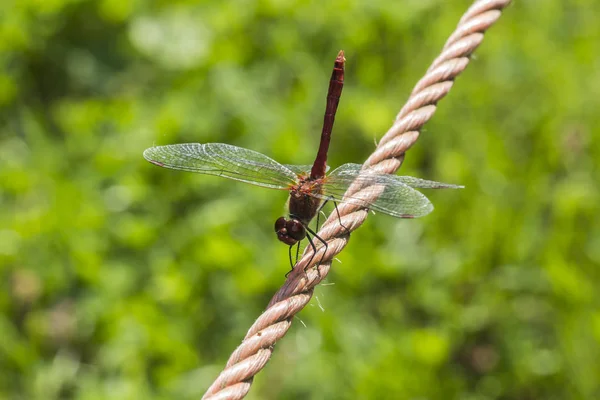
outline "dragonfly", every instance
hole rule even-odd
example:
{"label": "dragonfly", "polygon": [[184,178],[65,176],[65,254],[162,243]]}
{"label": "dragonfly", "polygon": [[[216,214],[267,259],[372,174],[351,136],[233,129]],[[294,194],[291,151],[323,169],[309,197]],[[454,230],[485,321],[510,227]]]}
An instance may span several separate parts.
{"label": "dragonfly", "polygon": [[[337,209],[337,204],[351,204],[399,218],[415,218],[429,214],[433,209],[433,205],[418,189],[462,188],[462,186],[420,179],[414,177],[372,173],[359,164],[348,163],[340,166],[328,174],[327,156],[335,117],[343,87],[345,58],[341,50],[335,60],[328,91],[324,119],[319,146],[313,165],[294,165],[282,164],[263,154],[252,150],[222,143],[191,143],[157,146],[146,149],[143,154],[146,160],[160,167],[222,177],[262,187],[289,192],[288,215],[277,219],[274,226],[278,240],[289,246],[290,263],[293,269],[292,248],[297,244],[296,259],[297,263],[300,240],[307,238],[315,256],[317,250],[312,237],[321,242],[327,252],[327,243],[308,225],[327,202],[331,200]],[[356,195],[345,195],[346,191],[354,183],[363,187],[376,185],[384,190],[375,201],[368,201]]]}

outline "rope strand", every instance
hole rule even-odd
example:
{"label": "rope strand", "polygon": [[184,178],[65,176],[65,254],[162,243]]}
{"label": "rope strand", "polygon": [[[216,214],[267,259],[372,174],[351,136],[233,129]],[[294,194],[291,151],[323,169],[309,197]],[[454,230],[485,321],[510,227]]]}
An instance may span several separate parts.
{"label": "rope strand", "polygon": [[[337,212],[332,212],[318,233],[328,244],[327,248],[320,246],[313,258],[313,249],[307,248],[282,287],[273,297],[264,313],[257,319],[247,333],[243,341],[230,357],[225,368],[206,392],[203,399],[243,399],[250,389],[253,378],[266,364],[272,353],[275,343],[287,333],[293,317],[309,303],[314,289],[327,275],[333,259],[346,245],[349,239],[346,228],[352,232],[365,222],[368,211],[354,204],[339,204]],[[426,74],[416,85],[406,103],[396,117],[395,122],[382,138],[374,152],[364,163],[363,168],[372,168],[380,173],[394,174],[400,167],[404,159],[404,154],[418,139],[422,127],[435,114],[437,102],[447,95],[453,85],[453,81],[468,65],[470,56],[483,40],[483,33],[499,19],[502,10],[509,4],[511,0],[477,0],[466,12],[444,46],[440,55],[433,61]],[[374,201],[381,193],[382,187],[363,187],[352,185],[346,194]]]}

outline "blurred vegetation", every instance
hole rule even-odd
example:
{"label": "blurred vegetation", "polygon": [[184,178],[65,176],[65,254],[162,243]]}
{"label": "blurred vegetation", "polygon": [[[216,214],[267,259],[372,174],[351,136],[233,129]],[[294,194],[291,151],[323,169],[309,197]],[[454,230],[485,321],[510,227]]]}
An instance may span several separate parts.
{"label": "blurred vegetation", "polygon": [[[310,164],[315,154],[333,60],[341,48],[347,56],[346,84],[338,112],[329,159],[331,166],[364,161],[455,26],[470,1],[283,1],[3,0],[0,11],[0,399],[198,399],[284,279],[288,269],[287,248],[276,240],[272,222],[284,212],[285,194],[222,179],[156,168],[143,160],[142,151],[151,145],[186,142],[223,142],[257,150],[285,163]],[[600,162],[600,4],[596,0],[515,1],[489,33],[468,68],[409,153],[400,174],[466,185],[466,190],[427,192],[437,210],[421,220],[399,220],[383,215],[372,216],[352,237],[324,285],[276,350],[266,369],[255,380],[250,399],[600,399]]]}

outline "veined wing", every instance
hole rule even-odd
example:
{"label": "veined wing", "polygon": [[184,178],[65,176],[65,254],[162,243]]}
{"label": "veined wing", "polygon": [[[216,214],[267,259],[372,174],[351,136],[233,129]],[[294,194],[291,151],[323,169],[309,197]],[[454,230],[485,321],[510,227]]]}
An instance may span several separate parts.
{"label": "veined wing", "polygon": [[[400,218],[410,218],[419,217],[429,214],[433,209],[431,202],[421,193],[413,188],[463,188],[460,186],[419,179],[414,177],[379,174],[361,170],[362,166],[358,164],[344,164],[327,176],[323,185],[323,193],[315,196],[325,199],[354,204]],[[358,182],[362,187],[373,186],[374,190],[383,189],[381,195],[372,203],[358,193],[348,197],[342,197],[352,182]]]}
{"label": "veined wing", "polygon": [[[312,165],[300,165],[286,164],[282,164],[286,167],[294,172],[298,175],[309,175],[311,171],[312,167]],[[327,164],[326,168],[326,172],[328,172],[330,168]]]}
{"label": "veined wing", "polygon": [[150,162],[162,167],[224,177],[263,187],[278,189],[287,189],[290,184],[296,183],[297,175],[290,169],[270,158],[258,152],[243,148],[226,144],[216,143],[201,144],[195,143],[187,143],[152,147],[145,150],[143,154],[144,158]]}

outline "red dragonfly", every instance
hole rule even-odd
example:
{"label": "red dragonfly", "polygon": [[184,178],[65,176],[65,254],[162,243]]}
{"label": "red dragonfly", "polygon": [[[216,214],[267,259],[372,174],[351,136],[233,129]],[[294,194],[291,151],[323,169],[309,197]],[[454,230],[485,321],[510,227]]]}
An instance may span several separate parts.
{"label": "red dragonfly", "polygon": [[[327,168],[327,155],[335,116],[343,86],[345,57],[341,50],[335,61],[327,96],[326,109],[319,148],[313,166],[281,164],[265,155],[255,151],[227,144],[217,143],[200,144],[196,143],[178,144],[152,147],[144,151],[143,155],[146,160],[161,167],[223,177],[263,187],[289,191],[289,217],[279,217],[275,223],[275,230],[280,241],[290,246],[290,263],[292,246],[307,237],[315,254],[316,248],[310,235],[327,245],[308,225],[328,200],[336,203],[352,203],[399,218],[411,218],[423,216],[431,212],[433,207],[429,200],[414,188],[462,188],[460,186],[419,179],[414,177],[378,174],[363,170],[360,164],[344,164],[326,176]],[[356,197],[343,197],[346,191],[353,182],[366,186],[376,185],[384,187],[383,193],[372,203]]]}

